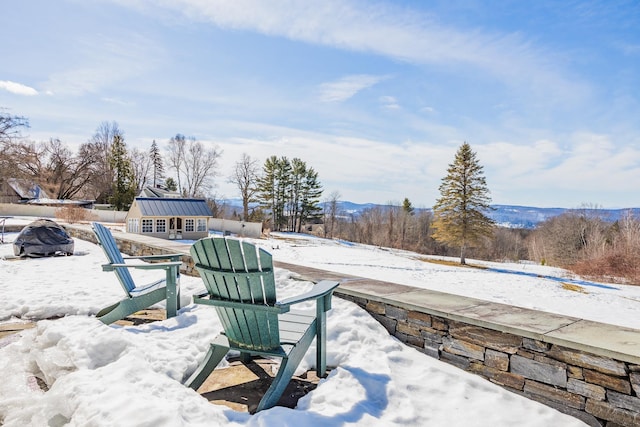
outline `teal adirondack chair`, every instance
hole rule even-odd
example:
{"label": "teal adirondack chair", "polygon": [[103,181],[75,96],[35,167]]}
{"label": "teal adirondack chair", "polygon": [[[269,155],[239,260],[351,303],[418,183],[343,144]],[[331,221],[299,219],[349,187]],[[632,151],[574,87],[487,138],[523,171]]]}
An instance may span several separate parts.
{"label": "teal adirondack chair", "polygon": [[[126,298],[99,311],[96,317],[106,324],[112,323],[136,312],[142,310],[162,301],[166,301],[167,318],[175,316],[177,311],[180,307],[179,278],[181,262],[180,260],[181,254],[169,254],[142,256],[123,257],[109,229],[96,222],[92,222],[92,228],[99,244],[102,248],[109,262],[102,266],[103,271],[113,271],[119,280],[126,294]],[[128,269],[130,268],[153,270],[165,270],[165,277],[152,283],[137,287]],[[134,259],[148,261],[168,260],[170,261],[139,264],[126,264],[125,261]]]}
{"label": "teal adirondack chair", "polygon": [[[317,341],[316,368],[319,377],[326,376],[326,312],[331,309],[331,299],[333,291],[340,283],[332,281],[320,281],[309,292],[277,302],[272,257],[269,253],[249,243],[229,238],[203,238],[192,245],[191,254],[207,291],[194,296],[194,303],[214,306],[223,325],[224,333],[215,339],[203,361],[185,384],[196,391],[230,350],[240,351],[243,362],[247,361],[252,354],[282,358],[281,364],[277,374],[255,412],[275,406],[315,336]],[[316,309],[311,311],[291,311],[292,305],[309,300],[316,300]]]}

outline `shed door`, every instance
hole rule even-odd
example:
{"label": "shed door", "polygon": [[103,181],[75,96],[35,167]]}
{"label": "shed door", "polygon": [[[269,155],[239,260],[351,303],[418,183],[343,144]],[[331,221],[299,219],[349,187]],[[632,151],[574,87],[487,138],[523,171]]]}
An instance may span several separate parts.
{"label": "shed door", "polygon": [[183,228],[182,224],[183,222],[182,218],[180,217],[174,217],[169,219],[169,230],[175,232],[181,233]]}

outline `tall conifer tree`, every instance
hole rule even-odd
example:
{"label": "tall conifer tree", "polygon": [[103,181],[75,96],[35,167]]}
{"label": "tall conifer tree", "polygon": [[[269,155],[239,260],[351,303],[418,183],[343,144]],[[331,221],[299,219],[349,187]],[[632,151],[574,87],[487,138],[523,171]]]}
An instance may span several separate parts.
{"label": "tall conifer tree", "polygon": [[123,210],[128,209],[135,197],[135,181],[130,159],[124,139],[121,135],[115,135],[111,146],[110,161],[111,168],[114,174],[113,191],[109,202],[114,206],[116,210]]}
{"label": "tall conifer tree", "polygon": [[157,188],[158,184],[158,180],[164,177],[164,167],[161,154],[158,146],[155,140],[153,140],[150,150],[150,154],[153,170],[153,187]]}
{"label": "tall conifer tree", "polygon": [[306,171],[302,181],[302,190],[300,200],[300,211],[297,231],[301,232],[302,224],[310,220],[320,218],[322,209],[320,205],[320,200],[322,193],[322,187],[318,179],[318,173],[310,166]]}
{"label": "tall conifer tree", "polygon": [[274,231],[288,230],[301,232],[302,224],[319,216],[321,209],[319,205],[322,189],[318,179],[318,174],[303,161],[297,158],[290,161],[285,157],[270,156],[265,162],[262,175],[257,181],[257,198],[260,202],[262,207],[270,211],[272,218],[272,226]]}
{"label": "tall conifer tree", "polygon": [[433,238],[440,242],[460,248],[460,264],[466,264],[465,253],[467,248],[474,245],[483,237],[492,236],[494,221],[484,213],[491,209],[489,192],[483,170],[469,144],[465,142],[458,150],[453,163],[449,165],[447,176],[443,178],[439,189],[441,196],[433,207],[434,219],[432,226],[434,230]]}

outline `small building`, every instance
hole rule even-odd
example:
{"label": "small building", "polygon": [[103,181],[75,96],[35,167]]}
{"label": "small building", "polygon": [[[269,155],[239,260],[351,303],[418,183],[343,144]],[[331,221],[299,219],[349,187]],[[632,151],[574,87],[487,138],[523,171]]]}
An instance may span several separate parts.
{"label": "small building", "polygon": [[42,198],[47,199],[48,197],[45,191],[38,184],[31,181],[20,179],[10,178],[5,180],[0,179],[0,203],[25,203]]}
{"label": "small building", "polygon": [[21,179],[10,178],[5,180],[0,179],[0,203],[25,204],[37,206],[45,206],[61,208],[68,207],[80,207],[89,209],[93,208],[94,200],[68,200],[54,199],[50,198],[42,187],[33,181]]}
{"label": "small building", "polygon": [[136,197],[133,202],[126,216],[126,228],[127,232],[167,239],[196,240],[208,236],[208,222],[213,216],[209,207],[204,199],[150,198]]}

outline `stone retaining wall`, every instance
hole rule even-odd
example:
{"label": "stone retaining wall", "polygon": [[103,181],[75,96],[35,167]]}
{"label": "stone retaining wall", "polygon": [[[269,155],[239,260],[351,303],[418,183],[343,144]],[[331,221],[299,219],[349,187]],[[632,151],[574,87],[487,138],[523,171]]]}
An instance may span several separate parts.
{"label": "stone retaining wall", "polygon": [[[640,427],[640,365],[604,357],[579,350],[548,343],[517,335],[461,322],[415,310],[406,309],[396,305],[346,294],[338,288],[334,294],[339,297],[352,301],[366,310],[394,336],[404,343],[428,355],[485,378],[513,392],[520,394],[571,415],[595,427]],[[114,234],[121,252],[131,255],[147,255],[173,252],[161,246],[143,244]],[[68,227],[70,234],[80,239],[96,242],[93,232],[87,229]],[[184,254],[181,272],[188,275],[197,275],[190,255]]]}
{"label": "stone retaining wall", "polygon": [[606,426],[640,427],[640,366],[580,351],[482,327],[472,325],[372,300],[346,295],[339,295],[343,298],[353,301],[373,315],[390,333],[406,344],[426,354],[483,377],[510,390],[574,416],[595,427]]}

